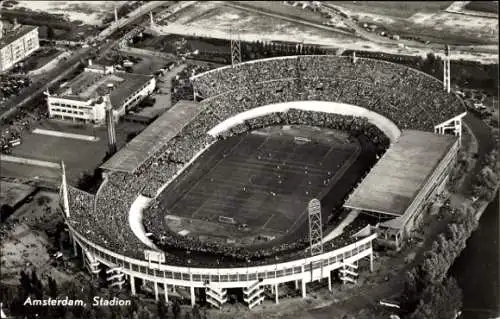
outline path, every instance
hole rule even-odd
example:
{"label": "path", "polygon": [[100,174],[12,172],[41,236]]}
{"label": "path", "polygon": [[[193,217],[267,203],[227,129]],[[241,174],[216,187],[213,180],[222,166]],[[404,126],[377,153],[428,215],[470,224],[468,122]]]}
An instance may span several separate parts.
{"label": "path", "polygon": [[67,138],[95,142],[99,141],[100,139],[99,137],[86,135],[70,133],[63,132],[50,130],[36,128],[33,131],[34,134],[46,135],[51,136]]}
{"label": "path", "polygon": [[38,166],[50,168],[54,168],[59,169],[61,164],[54,162],[45,161],[39,160],[26,158],[8,155],[2,154],[0,154],[0,161],[11,162],[21,164]]}

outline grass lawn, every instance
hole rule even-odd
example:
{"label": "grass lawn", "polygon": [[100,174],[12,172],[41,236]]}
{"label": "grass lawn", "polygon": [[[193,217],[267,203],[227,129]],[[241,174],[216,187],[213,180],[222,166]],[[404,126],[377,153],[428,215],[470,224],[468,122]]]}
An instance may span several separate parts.
{"label": "grass lawn", "polygon": [[[46,120],[39,124],[38,128],[100,137],[98,142],[92,142],[67,138],[50,136],[30,133],[23,137],[23,142],[20,146],[13,148],[12,156],[17,156],[55,162],[59,162],[61,159],[65,161],[67,169],[68,179],[71,184],[75,185],[79,178],[85,173],[92,173],[94,169],[101,165],[107,150],[107,133],[105,127],[97,127],[78,125],[57,121]],[[28,178],[38,176],[42,179],[46,179],[53,180],[57,175],[57,170],[28,165],[23,165],[11,163],[4,163],[6,167],[2,167],[2,175],[14,177],[19,177]],[[116,127],[118,148],[124,147],[128,134],[142,131],[145,125],[121,121]]]}
{"label": "grass lawn", "polygon": [[377,14],[398,18],[408,18],[416,13],[431,13],[443,10],[453,3],[450,1],[395,1],[327,1],[331,4],[341,6],[353,11],[358,12]]}
{"label": "grass lawn", "polygon": [[466,5],[465,8],[469,10],[485,12],[498,14],[498,2],[496,1],[472,1]]}

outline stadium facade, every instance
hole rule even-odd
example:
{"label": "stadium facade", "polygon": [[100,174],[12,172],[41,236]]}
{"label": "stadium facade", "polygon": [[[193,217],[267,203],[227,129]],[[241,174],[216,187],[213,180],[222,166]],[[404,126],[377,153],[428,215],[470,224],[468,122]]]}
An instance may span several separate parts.
{"label": "stadium facade", "polygon": [[[386,234],[394,229],[406,236],[414,226],[424,204],[443,188],[459,147],[461,118],[465,115],[462,101],[455,95],[444,92],[440,81],[416,70],[399,65],[370,59],[329,56],[292,56],[253,61],[209,71],[195,76],[191,79],[200,110],[177,118],[176,132],[168,131],[169,139],[160,139],[152,151],[137,150],[138,161],[123,160],[133,157],[133,146],[117,153],[106,165],[105,181],[94,195],[67,186],[63,177],[62,198],[67,222],[76,253],[81,255],[90,273],[99,274],[101,265],[106,267],[107,278],[111,285],[121,287],[128,281],[132,295],[136,293],[136,280],[149,283],[156,298],[162,293],[167,301],[171,291],[188,289],[193,306],[200,290],[205,290],[207,302],[218,308],[227,302],[227,288],[240,288],[250,309],[264,300],[268,289],[274,293],[278,303],[280,284],[294,282],[302,297],[307,296],[307,283],[326,278],[331,289],[332,271],[338,270],[344,283],[355,280],[361,259],[369,259],[370,271],[373,266],[373,242],[382,232],[382,240],[393,240]],[[384,213],[385,221],[377,225],[368,225],[349,239],[345,246],[326,249],[328,234],[324,235],[324,252],[314,256],[307,255],[307,250],[284,258],[273,258],[256,265],[207,264],[191,255],[180,260],[157,248],[145,233],[143,226],[134,222],[142,209],[202,153],[215,142],[215,138],[230,130],[245,131],[245,120],[279,114],[300,114],[296,110],[322,114],[321,121],[327,121],[330,114],[339,114],[356,118],[366,118],[388,136],[391,142],[388,150],[349,197],[345,205],[361,213]],[[372,176],[388,176],[377,186],[394,195],[391,202],[377,202],[377,198],[360,197],[373,187]],[[182,163],[158,168],[157,159],[167,148],[187,154]],[[159,138],[154,132],[173,125],[159,117],[148,132],[139,135],[136,139]],[[404,166],[404,158],[428,147],[432,156],[430,163],[421,155]],[[417,174],[391,176],[392,164],[399,161],[401,170],[411,171],[415,164]],[[403,180],[416,177],[408,187]],[[154,188],[147,197],[143,195],[147,188]],[[410,148],[413,152],[405,153],[404,148]],[[427,136],[432,143],[420,139]],[[404,239],[396,236],[393,241]],[[379,204],[372,207],[368,203]]]}

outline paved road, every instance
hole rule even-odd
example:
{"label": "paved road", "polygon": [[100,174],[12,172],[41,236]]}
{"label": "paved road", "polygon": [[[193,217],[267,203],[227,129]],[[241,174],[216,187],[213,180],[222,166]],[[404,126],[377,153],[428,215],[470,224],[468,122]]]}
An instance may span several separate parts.
{"label": "paved road", "polygon": [[[68,59],[60,64],[44,76],[43,81],[36,83],[29,87],[20,95],[13,98],[5,104],[4,109],[7,110],[0,115],[0,120],[4,119],[11,115],[18,109],[39,97],[54,83],[62,78],[77,67],[81,59],[87,59],[93,48],[80,48],[74,52]],[[162,5],[169,3],[169,1],[154,1],[148,3],[134,12],[129,18],[121,21],[118,27],[115,25],[108,27],[109,31],[105,32],[107,37],[117,30],[133,22],[150,11]],[[98,50],[98,56],[105,56],[112,48],[118,44],[121,39],[119,39],[106,43],[101,43]],[[106,37],[99,37],[104,41]]]}
{"label": "paved road", "polygon": [[80,60],[83,56],[89,52],[90,48],[82,48],[73,53],[69,59],[63,62],[44,76],[43,81],[38,82],[25,89],[22,94],[14,97],[7,102],[4,107],[6,110],[0,115],[0,119],[4,119],[14,113],[18,109],[31,101],[35,98],[40,97],[43,92],[45,91],[55,82],[77,67]]}

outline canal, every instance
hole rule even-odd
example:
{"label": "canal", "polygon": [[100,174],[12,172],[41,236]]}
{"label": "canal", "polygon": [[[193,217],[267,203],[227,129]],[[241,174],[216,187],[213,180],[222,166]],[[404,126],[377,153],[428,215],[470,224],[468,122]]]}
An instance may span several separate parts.
{"label": "canal", "polygon": [[489,205],[480,220],[479,227],[472,235],[467,242],[467,246],[450,270],[451,274],[457,279],[459,284],[463,291],[463,314],[461,319],[488,319],[500,316],[500,276],[499,272],[500,266],[499,227],[499,194]]}

